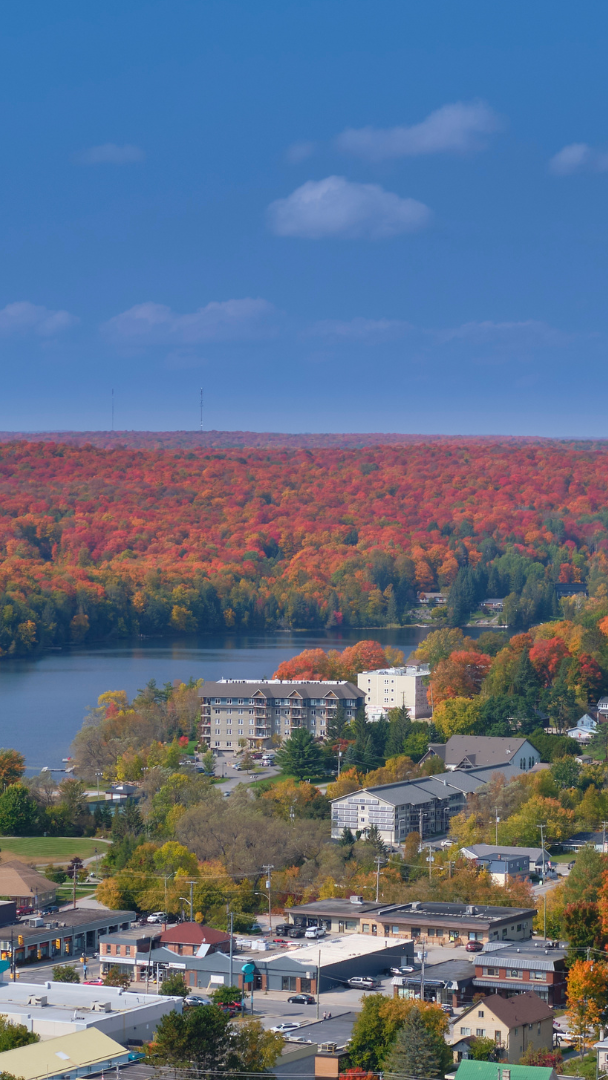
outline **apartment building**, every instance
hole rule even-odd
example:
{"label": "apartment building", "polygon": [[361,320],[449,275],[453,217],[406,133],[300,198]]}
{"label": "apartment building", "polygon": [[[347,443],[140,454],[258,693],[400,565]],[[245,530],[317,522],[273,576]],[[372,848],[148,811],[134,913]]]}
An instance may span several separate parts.
{"label": "apartment building", "polygon": [[431,718],[432,711],[427,699],[427,692],[424,678],[430,675],[430,668],[427,664],[411,665],[362,672],[358,676],[358,687],[365,692],[366,711],[372,715],[377,714],[378,710],[386,710],[403,706],[407,708],[412,719]]}
{"label": "apartment building", "polygon": [[198,692],[201,702],[201,741],[214,750],[236,751],[242,747],[261,749],[280,742],[289,737],[295,729],[304,728],[317,738],[324,739],[327,733],[327,726],[341,705],[348,720],[354,718],[357,709],[365,700],[365,694],[352,683],[344,681],[223,680],[205,682]]}

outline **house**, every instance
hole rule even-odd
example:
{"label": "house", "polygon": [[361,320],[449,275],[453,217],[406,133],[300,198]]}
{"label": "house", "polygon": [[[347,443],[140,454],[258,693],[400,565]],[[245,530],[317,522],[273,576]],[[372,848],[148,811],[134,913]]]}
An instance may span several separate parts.
{"label": "house", "polygon": [[608,696],[603,696],[605,697],[600,698],[597,704],[597,712],[600,716],[605,718],[608,717]]}
{"label": "house", "polygon": [[[458,1007],[471,1001],[473,994],[473,982],[475,974],[475,964],[469,960],[452,959],[426,966],[424,980],[424,999]],[[417,971],[393,978],[393,997],[411,999],[420,996],[421,980],[421,969]]]}
{"label": "house", "polygon": [[430,667],[425,664],[411,664],[406,666],[362,672],[357,675],[358,688],[365,693],[365,708],[369,719],[380,709],[388,709],[406,706],[412,719],[430,718],[432,710],[428,702],[426,686],[424,681],[430,674]]}
{"label": "house", "polygon": [[476,844],[463,847],[459,850],[467,859],[478,860],[492,853],[498,853],[504,856],[523,856],[528,858],[530,871],[542,875],[548,870],[552,868],[551,858],[548,852],[541,847],[502,846],[486,844]]}
{"label": "house", "polygon": [[510,880],[524,880],[529,877],[530,869],[528,856],[522,855],[504,854],[496,850],[477,857],[476,864],[488,872],[495,883],[504,886]]}
{"label": "house", "polygon": [[211,749],[235,752],[241,740],[251,747],[259,749],[273,745],[273,736],[282,740],[288,738],[295,729],[304,728],[319,738],[325,738],[328,724],[336,715],[337,710],[340,705],[347,720],[354,718],[357,709],[365,700],[364,692],[348,681],[301,681],[221,679],[217,682],[205,681],[198,692],[201,702],[201,742]]}
{"label": "house", "polygon": [[515,766],[507,765],[473,770],[458,770],[425,778],[370,787],[332,800],[332,838],[339,839],[345,827],[354,832],[365,833],[373,824],[377,828],[384,842],[390,846],[395,846],[403,842],[409,833],[418,832],[422,839],[448,831],[451,818],[465,808],[467,794],[475,791],[486,783],[498,772],[516,775],[520,772]]}
{"label": "house", "polygon": [[540,753],[526,738],[513,738],[454,734],[445,744],[430,744],[426,755],[422,758],[422,762],[433,756],[440,757],[448,770],[465,769],[473,770],[489,766],[510,765],[515,766],[518,772],[526,771],[540,762]]}
{"label": "house", "polygon": [[[502,1051],[502,1061],[516,1063],[531,1045],[534,1049],[551,1048],[553,1041],[553,1015],[551,1007],[534,992],[530,991],[508,999],[497,994],[478,1000],[460,1015],[453,1026],[453,1043],[463,1036],[490,1037]],[[496,1064],[492,1067],[496,1078]]]}
{"label": "house", "polygon": [[586,712],[578,721],[575,727],[568,729],[567,734],[570,738],[576,739],[580,743],[586,743],[590,742],[597,731],[599,725],[595,719]]}
{"label": "house", "polygon": [[594,846],[596,851],[603,853],[608,852],[608,839],[605,827],[602,831],[594,832],[587,832],[583,831],[575,834],[568,839],[560,842],[561,847],[576,852],[590,844]]}
{"label": "house", "polygon": [[56,894],[56,884],[33,868],[18,860],[9,860],[0,864],[0,896],[14,902],[16,907],[32,911],[55,902]]}
{"label": "house", "polygon": [[300,927],[321,926],[331,932],[360,933],[374,937],[399,937],[436,945],[446,945],[455,941],[474,940],[485,942],[508,940],[524,941],[531,937],[535,909],[526,909],[456,903],[416,901],[406,904],[364,903],[361,897],[353,896],[348,900],[328,898],[289,908],[286,913],[292,923]]}
{"label": "house", "polygon": [[434,606],[438,605],[441,606],[447,604],[447,594],[440,591],[434,592],[422,591],[418,593],[418,603],[422,605]]}
{"label": "house", "polygon": [[597,1064],[598,1074],[606,1073],[608,1069],[608,1039],[604,1039],[594,1044],[594,1048],[597,1050]]}
{"label": "house", "polygon": [[88,1029],[27,1045],[0,1053],[0,1069],[3,1075],[15,1075],[24,1080],[42,1080],[59,1076],[62,1080],[72,1080],[114,1068],[120,1076],[119,1066],[129,1064],[129,1050],[98,1029]]}
{"label": "house", "polygon": [[565,1004],[566,990],[566,949],[544,941],[530,940],[516,944],[487,944],[482,952],[477,954],[474,961],[475,970],[474,989],[476,993],[491,991],[506,997],[529,992],[532,986],[535,994],[551,1006],[561,1007]]}
{"label": "house", "polygon": [[160,936],[160,947],[168,949],[180,955],[203,956],[216,951],[230,952],[230,934],[195,922],[186,922],[167,928]]}
{"label": "house", "polygon": [[455,1075],[459,1080],[557,1080],[557,1075],[554,1069],[550,1067],[534,1066],[526,1066],[514,1064],[506,1068],[491,1062],[466,1059],[464,1057]]}
{"label": "house", "polygon": [[504,605],[504,599],[498,598],[488,598],[480,602],[480,607],[499,612],[503,611]]}
{"label": "house", "polygon": [[554,585],[556,595],[558,600],[562,598],[579,595],[588,596],[587,587],[584,583],[576,582],[564,583],[566,582],[559,582]]}

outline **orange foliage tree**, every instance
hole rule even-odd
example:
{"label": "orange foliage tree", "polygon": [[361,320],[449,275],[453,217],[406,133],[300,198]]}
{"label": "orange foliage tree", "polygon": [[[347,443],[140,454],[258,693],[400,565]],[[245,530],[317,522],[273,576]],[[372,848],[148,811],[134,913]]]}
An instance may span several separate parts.
{"label": "orange foliage tree", "polygon": [[430,681],[433,703],[437,704],[445,699],[458,697],[470,698],[479,693],[483,681],[490,669],[493,659],[488,655],[471,650],[467,651],[459,650],[452,653],[448,659],[440,661],[434,671]]}

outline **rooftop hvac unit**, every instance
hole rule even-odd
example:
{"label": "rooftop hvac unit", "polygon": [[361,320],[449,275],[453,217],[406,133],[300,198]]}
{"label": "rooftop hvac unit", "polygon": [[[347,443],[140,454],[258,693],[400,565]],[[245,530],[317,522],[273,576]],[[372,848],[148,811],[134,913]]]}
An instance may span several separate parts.
{"label": "rooftop hvac unit", "polygon": [[40,1007],[48,1005],[47,996],[29,995],[27,1004],[31,1006],[38,1006]]}
{"label": "rooftop hvac unit", "polygon": [[349,899],[350,899],[351,904],[362,904],[363,902],[363,896],[359,895],[351,895]]}
{"label": "rooftop hvac unit", "polygon": [[112,1012],[111,1003],[109,1002],[93,1001],[91,1007],[93,1011],[108,1013]]}
{"label": "rooftop hvac unit", "polygon": [[331,1053],[336,1052],[337,1048],[337,1042],[324,1042],[318,1045],[318,1051],[323,1052]]}

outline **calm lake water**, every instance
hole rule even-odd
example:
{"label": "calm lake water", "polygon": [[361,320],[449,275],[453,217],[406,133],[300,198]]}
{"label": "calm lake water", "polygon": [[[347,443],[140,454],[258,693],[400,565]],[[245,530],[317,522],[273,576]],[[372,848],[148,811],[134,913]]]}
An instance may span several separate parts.
{"label": "calm lake water", "polygon": [[[88,707],[95,706],[99,695],[108,690],[125,690],[130,698],[152,678],[160,685],[175,679],[262,678],[271,676],[281,662],[309,647],[342,648],[359,640],[369,638],[400,647],[407,658],[429,631],[421,626],[393,630],[378,629],[337,632],[282,632],[241,635],[226,634],[189,637],[167,641],[151,640],[106,643],[45,652],[32,658],[0,661],[0,746],[15,748],[25,755],[28,774],[38,773],[43,766],[60,769]],[[467,630],[468,635],[477,636],[475,631]]]}

